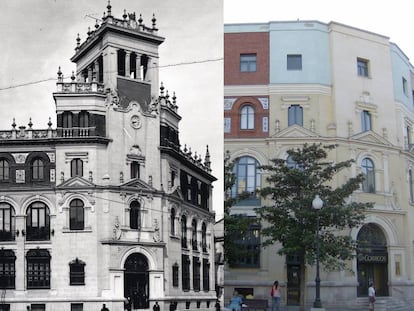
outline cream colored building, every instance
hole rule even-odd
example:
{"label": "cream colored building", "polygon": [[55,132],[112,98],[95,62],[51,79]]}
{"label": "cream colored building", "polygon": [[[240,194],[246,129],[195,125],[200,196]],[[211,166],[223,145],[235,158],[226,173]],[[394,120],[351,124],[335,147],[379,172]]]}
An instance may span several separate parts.
{"label": "cream colored building", "polygon": [[[414,206],[412,137],[414,117],[413,92],[413,67],[404,53],[385,36],[333,22],[326,24],[316,21],[258,23],[225,25],[225,69],[228,79],[225,88],[225,116],[232,125],[238,117],[243,125],[243,118],[257,122],[261,116],[252,116],[260,107],[251,98],[268,98],[268,136],[259,138],[253,133],[257,128],[229,128],[225,137],[225,149],[230,151],[244,184],[237,184],[234,191],[259,187],[265,183],[265,177],[255,165],[268,164],[271,158],[287,158],[287,150],[311,143],[338,144],[337,148],[329,154],[329,160],[337,162],[352,159],[356,161],[349,170],[338,175],[333,183],[339,184],[361,172],[366,175],[366,181],[349,199],[360,202],[374,202],[374,208],[367,213],[364,226],[348,231],[355,240],[369,240],[370,246],[368,253],[359,253],[348,265],[354,272],[321,272],[321,297],[324,307],[334,310],[344,306],[365,309],[368,282],[373,280],[379,297],[378,306],[391,310],[409,310],[414,290],[413,210]],[[253,294],[255,298],[269,298],[269,288],[275,279],[283,283],[283,301],[291,305],[297,304],[299,295],[297,284],[298,267],[295,258],[286,258],[275,255],[278,245],[261,250],[259,257],[253,257],[234,268],[225,268],[225,286],[227,299],[235,287],[241,292]],[[246,54],[256,58],[256,71],[247,72],[241,64],[239,73],[232,67],[229,58],[239,57],[242,64]],[[308,267],[305,293],[307,304],[311,305],[315,297],[314,268]],[[250,38],[255,36],[269,42],[262,42],[263,49],[252,52],[233,38]],[[263,60],[268,57],[268,80],[243,80],[244,76],[264,70]],[[254,215],[253,209],[262,203],[255,200],[234,207],[233,212]],[[257,243],[260,230],[256,230],[252,244]],[[244,110],[247,105],[251,107],[250,116]]]}

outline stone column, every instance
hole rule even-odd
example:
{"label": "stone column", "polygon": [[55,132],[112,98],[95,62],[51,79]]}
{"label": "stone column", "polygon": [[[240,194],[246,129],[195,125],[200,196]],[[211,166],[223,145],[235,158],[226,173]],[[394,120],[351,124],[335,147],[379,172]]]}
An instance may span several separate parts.
{"label": "stone column", "polygon": [[125,51],[125,76],[129,78],[130,76],[130,58],[131,52],[129,51]]}
{"label": "stone column", "polygon": [[88,68],[87,70],[87,74],[88,82],[91,83],[92,81],[92,65],[90,65],[86,68]]}
{"label": "stone column", "polygon": [[141,55],[136,53],[136,72],[135,79],[140,80],[142,79],[141,68]]}
{"label": "stone column", "polygon": [[99,82],[99,73],[100,75],[99,68],[99,63],[97,58],[94,62],[94,69],[96,77],[96,82]]}
{"label": "stone column", "polygon": [[153,71],[152,64],[151,65],[152,58],[150,57],[148,57],[147,65],[147,69],[146,74],[144,78],[145,81],[151,81],[152,77],[152,69]]}

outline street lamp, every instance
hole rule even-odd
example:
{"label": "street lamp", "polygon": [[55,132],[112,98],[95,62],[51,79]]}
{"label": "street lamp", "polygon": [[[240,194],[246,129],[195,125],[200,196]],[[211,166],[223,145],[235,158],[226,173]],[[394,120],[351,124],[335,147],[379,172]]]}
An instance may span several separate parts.
{"label": "street lamp", "polygon": [[320,291],[319,260],[320,253],[319,246],[319,212],[323,205],[323,202],[319,196],[320,195],[316,195],[312,202],[312,206],[317,212],[317,237],[316,241],[317,245],[316,260],[316,276],[315,280],[316,286],[316,295],[315,300],[313,306],[315,308],[322,308],[322,304],[320,298]]}

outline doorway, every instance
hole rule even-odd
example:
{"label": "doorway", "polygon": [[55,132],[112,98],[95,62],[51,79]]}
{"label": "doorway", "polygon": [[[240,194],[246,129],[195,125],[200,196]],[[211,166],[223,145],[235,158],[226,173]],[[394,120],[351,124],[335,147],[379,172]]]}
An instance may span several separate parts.
{"label": "doorway", "polygon": [[366,297],[368,294],[368,288],[370,283],[372,282],[376,292],[376,296],[389,296],[388,283],[388,259],[387,244],[384,233],[378,225],[370,223],[363,226],[358,234],[357,240],[358,244],[357,257],[358,285],[357,292],[357,297]]}
{"label": "doorway", "polygon": [[134,253],[129,256],[125,262],[124,269],[125,267],[124,278],[124,296],[129,302],[131,309],[149,309],[149,271],[148,262],[147,258],[143,255],[139,253]]}

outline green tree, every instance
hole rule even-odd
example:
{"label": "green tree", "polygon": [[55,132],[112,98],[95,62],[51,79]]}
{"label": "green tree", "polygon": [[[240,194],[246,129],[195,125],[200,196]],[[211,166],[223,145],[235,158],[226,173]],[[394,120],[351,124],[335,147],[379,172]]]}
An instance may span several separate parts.
{"label": "green tree", "polygon": [[[326,270],[343,269],[347,261],[355,256],[356,242],[349,234],[349,229],[360,225],[364,219],[365,211],[372,207],[372,203],[359,203],[350,201],[350,197],[355,190],[359,188],[364,176],[360,174],[347,180],[341,185],[334,188],[333,178],[337,173],[350,167],[353,161],[351,160],[336,163],[327,160],[328,152],[336,146],[324,146],[320,144],[306,145],[302,148],[289,150],[288,154],[291,161],[288,166],[286,160],[278,159],[271,160],[272,165],[263,166],[262,169],[269,174],[267,178],[267,186],[261,189],[261,194],[266,200],[266,205],[256,210],[263,224],[262,234],[265,238],[264,246],[280,242],[281,246],[277,253],[281,255],[296,255],[300,259],[301,271],[301,295],[300,300],[301,310],[304,310],[305,301],[304,296],[306,280],[306,264],[313,265],[316,260],[316,244],[317,218],[319,213],[320,243],[320,262]],[[317,194],[324,202],[322,209],[317,213],[312,206],[312,202]]]}
{"label": "green tree", "polygon": [[224,159],[224,234],[224,257],[226,262],[231,266],[237,264],[241,258],[247,255],[247,249],[240,247],[240,241],[242,237],[247,235],[252,221],[252,219],[241,214],[231,213],[231,208],[238,202],[250,196],[252,194],[245,193],[235,196],[231,193],[232,188],[236,181],[236,177],[233,172],[234,162],[230,160],[230,155],[228,151]]}

